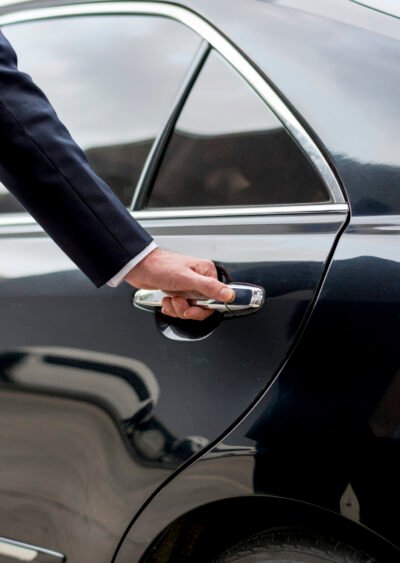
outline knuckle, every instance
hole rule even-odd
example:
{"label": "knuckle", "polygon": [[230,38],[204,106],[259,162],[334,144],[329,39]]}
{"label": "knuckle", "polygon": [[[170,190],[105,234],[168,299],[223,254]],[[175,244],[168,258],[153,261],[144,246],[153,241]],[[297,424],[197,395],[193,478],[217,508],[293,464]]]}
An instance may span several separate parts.
{"label": "knuckle", "polygon": [[210,275],[216,273],[216,269],[214,264],[211,260],[207,260],[206,263],[207,270]]}
{"label": "knuckle", "polygon": [[218,292],[220,288],[219,287],[219,282],[213,278],[209,278],[207,281],[207,287],[210,293]]}
{"label": "knuckle", "polygon": [[186,300],[180,297],[175,297],[177,298],[173,298],[173,305],[175,309],[181,317],[188,307],[189,306]]}
{"label": "knuckle", "polygon": [[198,309],[194,307],[189,307],[186,312],[185,317],[187,319],[194,320],[198,320],[197,315],[198,317]]}

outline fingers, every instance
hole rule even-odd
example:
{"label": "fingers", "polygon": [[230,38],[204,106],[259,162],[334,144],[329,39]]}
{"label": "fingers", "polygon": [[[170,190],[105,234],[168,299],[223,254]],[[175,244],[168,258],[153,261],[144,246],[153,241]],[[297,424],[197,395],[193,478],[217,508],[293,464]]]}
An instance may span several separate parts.
{"label": "fingers", "polygon": [[200,307],[191,305],[189,300],[201,297],[205,297],[219,301],[226,302],[232,301],[235,295],[233,290],[218,280],[217,270],[214,263],[210,260],[200,259],[182,255],[158,248],[151,252],[133,268],[124,279],[134,287],[163,290],[169,297],[164,300],[162,309],[165,314],[176,318],[201,320],[210,316],[211,312]]}
{"label": "fingers", "polygon": [[210,260],[199,260],[194,263],[194,264],[192,268],[194,271],[203,276],[207,276],[212,277],[216,279],[218,279],[218,275],[217,270],[214,263]]}
{"label": "fingers", "polygon": [[235,296],[234,291],[217,279],[217,271],[213,262],[208,260],[200,260],[193,264],[189,275],[186,280],[185,285],[189,291],[185,291],[183,296],[173,295],[163,300],[163,313],[175,318],[197,320],[201,321],[209,317],[214,311],[191,305],[189,301],[190,297],[194,297],[198,294],[218,301],[229,302],[233,300]]}
{"label": "fingers", "polygon": [[174,310],[177,317],[182,318],[186,318],[185,315],[186,311],[190,308],[190,306],[187,300],[181,297],[174,297],[172,298],[171,299],[171,304]]}
{"label": "fingers", "polygon": [[233,300],[235,296],[234,291],[226,285],[214,278],[205,275],[201,275],[195,272],[194,271],[191,280],[191,289],[200,293],[206,297],[217,300],[225,302],[229,302]]}
{"label": "fingers", "polygon": [[194,306],[190,306],[186,309],[184,317],[186,319],[200,321],[204,320],[213,314],[214,312],[213,310],[209,310]]}
{"label": "fingers", "polygon": [[204,320],[210,316],[214,312],[211,310],[207,310],[200,307],[190,305],[190,304],[187,300],[180,297],[167,297],[163,299],[162,306],[162,310],[163,314],[170,316],[174,318],[179,318],[189,320],[195,320],[199,321]]}
{"label": "fingers", "polygon": [[174,308],[172,305],[172,298],[167,297],[163,299],[162,304],[162,313],[171,317],[176,318],[178,317],[177,313],[176,313]]}

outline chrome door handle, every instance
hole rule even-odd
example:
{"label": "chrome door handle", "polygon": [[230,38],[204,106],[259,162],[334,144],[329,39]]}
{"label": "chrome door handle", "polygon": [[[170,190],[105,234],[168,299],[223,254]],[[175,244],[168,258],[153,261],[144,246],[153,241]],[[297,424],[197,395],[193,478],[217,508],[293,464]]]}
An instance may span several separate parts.
{"label": "chrome door handle", "polygon": [[[235,297],[233,301],[228,303],[206,298],[200,298],[191,300],[193,304],[206,309],[212,309],[221,313],[225,316],[231,316],[242,315],[257,311],[263,306],[265,299],[265,290],[259,286],[243,283],[230,282],[227,285],[235,291]],[[169,295],[160,290],[150,290],[140,289],[135,292],[133,299],[133,304],[137,307],[149,311],[153,311],[161,308],[163,298]]]}

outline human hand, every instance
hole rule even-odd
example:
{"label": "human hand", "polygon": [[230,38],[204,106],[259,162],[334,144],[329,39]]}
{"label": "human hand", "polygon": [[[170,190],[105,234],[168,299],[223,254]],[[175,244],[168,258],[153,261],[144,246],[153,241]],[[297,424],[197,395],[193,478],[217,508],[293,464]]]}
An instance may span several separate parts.
{"label": "human hand", "polygon": [[160,289],[170,295],[162,300],[162,313],[176,318],[196,320],[204,320],[214,312],[197,306],[193,306],[190,300],[202,297],[216,299],[220,301],[229,302],[234,299],[234,291],[217,279],[217,273],[214,263],[210,260],[196,258],[172,252],[164,249],[157,248],[151,252],[125,276],[124,280],[135,288],[150,289]]}

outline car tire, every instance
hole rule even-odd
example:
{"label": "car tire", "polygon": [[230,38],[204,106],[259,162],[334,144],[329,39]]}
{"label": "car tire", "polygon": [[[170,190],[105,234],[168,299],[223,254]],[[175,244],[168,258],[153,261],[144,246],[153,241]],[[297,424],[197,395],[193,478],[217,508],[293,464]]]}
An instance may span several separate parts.
{"label": "car tire", "polygon": [[377,563],[376,559],[370,557],[364,553],[337,541],[320,537],[294,532],[270,532],[259,533],[247,539],[223,552],[213,563],[262,563],[266,562],[277,563]]}

